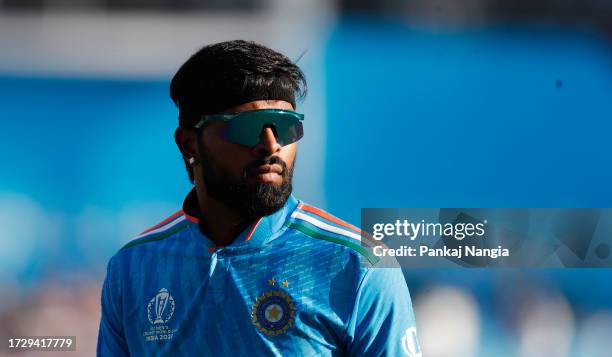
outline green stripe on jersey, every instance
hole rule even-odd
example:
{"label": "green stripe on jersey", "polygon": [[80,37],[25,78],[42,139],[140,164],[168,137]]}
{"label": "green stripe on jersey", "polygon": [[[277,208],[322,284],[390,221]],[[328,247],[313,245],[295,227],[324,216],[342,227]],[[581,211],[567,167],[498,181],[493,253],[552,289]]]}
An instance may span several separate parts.
{"label": "green stripe on jersey", "polygon": [[138,239],[132,241],[123,246],[120,250],[131,248],[138,245],[156,241],[162,240],[182,230],[188,226],[189,222],[190,221],[186,220],[185,221],[177,225],[171,229],[167,231],[160,232],[156,234],[154,234],[149,237],[145,237]]}
{"label": "green stripe on jersey", "polygon": [[290,228],[297,230],[313,238],[327,241],[343,245],[355,251],[360,254],[367,259],[370,264],[374,265],[378,260],[378,258],[372,254],[366,249],[359,244],[348,241],[335,237],[321,233],[310,228],[303,224],[293,221],[291,221],[287,226]]}

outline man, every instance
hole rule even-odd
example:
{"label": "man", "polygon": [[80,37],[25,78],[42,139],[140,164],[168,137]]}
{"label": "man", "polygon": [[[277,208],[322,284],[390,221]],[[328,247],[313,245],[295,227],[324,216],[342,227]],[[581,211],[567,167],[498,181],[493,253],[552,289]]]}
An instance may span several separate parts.
{"label": "man", "polygon": [[171,83],[170,94],[179,110],[179,126],[175,133],[175,140],[184,158],[190,179],[196,186],[187,196],[181,210],[141,234],[122,248],[110,261],[102,292],[102,315],[98,344],[98,355],[156,355],[351,355],[420,356],[409,292],[399,269],[372,269],[369,255],[360,247],[360,230],[319,209],[298,200],[292,195],[292,178],[298,141],[303,135],[303,115],[296,113],[296,99],[305,96],[306,81],[300,69],[285,56],[253,42],[231,41],[207,46],[196,53],[179,69]]}

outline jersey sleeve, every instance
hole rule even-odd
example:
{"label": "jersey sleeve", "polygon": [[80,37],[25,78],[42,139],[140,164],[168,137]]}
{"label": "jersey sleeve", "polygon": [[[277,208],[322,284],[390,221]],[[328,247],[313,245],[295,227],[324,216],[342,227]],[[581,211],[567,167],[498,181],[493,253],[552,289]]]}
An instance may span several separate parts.
{"label": "jersey sleeve", "polygon": [[358,288],[354,308],[347,329],[348,344],[347,349],[350,356],[398,356],[421,357],[422,355],[417,337],[416,325],[409,291],[402,273],[400,269],[392,268],[370,268],[364,275]]}
{"label": "jersey sleeve", "polygon": [[117,274],[113,258],[108,262],[107,274],[103,284],[101,298],[101,314],[102,312],[98,337],[97,350],[97,356],[129,356],[129,353],[123,327],[120,311],[121,296],[120,293],[120,284],[117,278]]}

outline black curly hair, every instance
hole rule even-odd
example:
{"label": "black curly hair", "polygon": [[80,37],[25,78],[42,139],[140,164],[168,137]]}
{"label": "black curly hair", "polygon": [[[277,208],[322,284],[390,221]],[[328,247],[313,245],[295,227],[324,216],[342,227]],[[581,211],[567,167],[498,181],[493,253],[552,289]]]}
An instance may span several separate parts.
{"label": "black curly hair", "polygon": [[[304,74],[296,64],[284,55],[264,46],[251,41],[235,40],[208,45],[204,47],[191,56],[179,69],[172,79],[170,86],[170,95],[179,110],[179,125],[188,128],[193,127],[203,115],[219,113],[234,106],[256,100],[284,100],[292,104],[296,109],[296,98],[300,100],[305,98],[307,91],[307,84]],[[193,181],[193,172],[185,162],[191,183]]]}
{"label": "black curly hair", "polygon": [[180,68],[172,79],[170,87],[170,96],[179,109],[179,125],[191,128],[205,114],[219,113],[233,106],[256,100],[278,99],[289,101],[295,107],[295,99],[302,99],[306,96],[307,86],[304,74],[297,65],[284,55],[264,46],[251,41],[235,40],[205,46],[189,58]]}

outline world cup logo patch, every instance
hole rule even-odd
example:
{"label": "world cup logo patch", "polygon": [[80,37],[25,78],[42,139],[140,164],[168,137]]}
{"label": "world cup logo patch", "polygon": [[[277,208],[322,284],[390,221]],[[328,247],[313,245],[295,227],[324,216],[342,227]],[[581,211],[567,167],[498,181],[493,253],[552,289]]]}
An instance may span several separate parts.
{"label": "world cup logo patch", "polygon": [[178,329],[178,328],[166,325],[172,318],[174,314],[176,305],[174,298],[166,288],[161,288],[149,302],[146,306],[146,311],[148,322],[151,324],[148,330],[145,328],[142,335],[145,341],[149,343],[156,343],[156,341],[167,341],[173,339]]}
{"label": "world cup logo patch", "polygon": [[150,324],[160,324],[167,323],[172,317],[174,312],[175,306],[175,302],[173,298],[170,294],[167,289],[163,288],[150,300],[147,306],[147,313]]}
{"label": "world cup logo patch", "polygon": [[293,325],[295,312],[294,304],[292,298],[285,292],[281,290],[271,290],[258,297],[252,308],[252,320],[259,331],[269,336],[276,336],[284,333]]}

